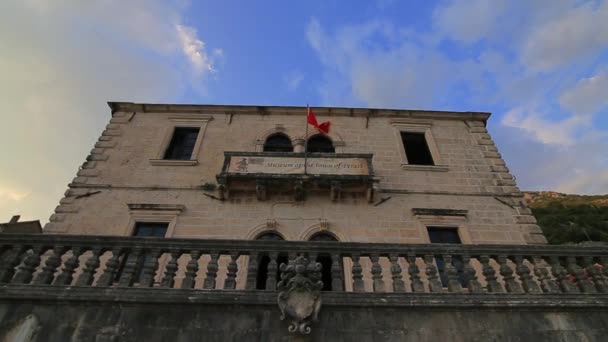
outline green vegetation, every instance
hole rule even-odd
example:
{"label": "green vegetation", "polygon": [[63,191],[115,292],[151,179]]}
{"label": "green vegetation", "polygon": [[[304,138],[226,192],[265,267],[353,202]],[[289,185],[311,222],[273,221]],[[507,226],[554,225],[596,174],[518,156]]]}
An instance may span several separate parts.
{"label": "green vegetation", "polygon": [[577,243],[587,241],[599,241],[608,242],[608,196],[592,196],[570,195],[551,192],[529,192],[526,196],[533,213],[548,240],[552,244]]}

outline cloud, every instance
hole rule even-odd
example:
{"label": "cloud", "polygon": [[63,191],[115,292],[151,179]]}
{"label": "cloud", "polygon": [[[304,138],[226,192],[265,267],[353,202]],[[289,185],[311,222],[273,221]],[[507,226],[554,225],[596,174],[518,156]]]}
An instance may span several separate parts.
{"label": "cloud", "polygon": [[297,90],[300,84],[303,80],[304,79],[304,75],[302,72],[298,71],[291,71],[285,75],[283,79],[287,86],[288,90],[293,91]]}
{"label": "cloud", "polygon": [[213,56],[222,56],[223,52],[221,49],[216,49],[212,55],[208,54],[205,47],[205,43],[198,38],[196,29],[188,26],[176,24],[175,26],[179,39],[182,51],[190,62],[195,73],[200,76],[203,76],[207,74],[216,72],[214,67]]}
{"label": "cloud", "polygon": [[[30,193],[23,201],[0,201],[0,218],[20,214],[26,219],[45,219],[49,217],[65,189],[110,118],[106,101],[175,102],[188,88],[191,75],[200,65],[185,57],[176,25],[182,25],[182,7],[170,1],[124,1],[113,0],[90,2],[67,0],[52,2],[31,0],[23,1],[0,1],[0,39],[2,46],[0,57],[0,108],[3,127],[9,127],[0,136],[0,143],[3,160],[0,170],[0,180],[4,189],[11,189],[14,194]],[[192,29],[189,34],[193,42],[204,42]],[[207,72],[196,81],[202,85],[210,81]]]}
{"label": "cloud", "polygon": [[564,90],[559,98],[559,102],[561,106],[572,113],[583,114],[594,114],[608,107],[608,68],[605,68],[593,76],[579,80],[574,86]]}
{"label": "cloud", "polygon": [[559,121],[555,121],[548,118],[548,115],[541,113],[533,108],[517,107],[504,114],[502,121],[502,125],[519,128],[532,135],[537,140],[546,144],[571,145],[576,141],[576,133],[579,128],[590,123],[588,119],[575,116]]}
{"label": "cloud", "polygon": [[477,79],[478,73],[473,66],[474,62],[470,60],[453,61],[423,42],[412,39],[407,31],[403,31],[386,22],[376,21],[362,24],[343,27],[331,33],[325,32],[319,22],[313,19],[308,25],[307,36],[309,42],[326,68],[325,83],[321,89],[325,102],[329,102],[345,95],[372,107],[427,107],[442,101],[441,97],[443,92],[457,85],[471,84]]}
{"label": "cloud", "polygon": [[521,56],[522,62],[534,71],[548,71],[557,67],[568,64],[593,55],[608,48],[608,2],[604,1],[598,2],[590,1],[562,12],[559,16],[539,25],[531,31],[524,44]]}
{"label": "cloud", "polygon": [[465,43],[474,43],[484,38],[492,33],[497,26],[497,22],[504,13],[509,2],[505,0],[496,0],[492,1],[484,0],[472,0],[470,1],[451,1],[444,5],[436,7],[433,13],[433,23],[436,29],[453,40]]}

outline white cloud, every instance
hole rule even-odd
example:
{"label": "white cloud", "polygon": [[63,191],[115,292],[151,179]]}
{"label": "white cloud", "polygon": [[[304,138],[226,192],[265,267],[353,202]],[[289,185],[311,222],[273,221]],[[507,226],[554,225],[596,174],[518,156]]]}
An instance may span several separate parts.
{"label": "white cloud", "polygon": [[[469,60],[453,61],[431,47],[408,37],[407,32],[399,30],[388,23],[375,21],[358,25],[344,27],[332,33],[325,32],[317,20],[311,20],[307,30],[307,38],[326,68],[325,83],[321,89],[326,102],[330,102],[347,94],[356,100],[372,107],[426,107],[441,100],[441,92],[467,80],[472,82],[477,79],[478,73]],[[380,44],[381,40],[385,40],[388,44]]]}
{"label": "white cloud", "polygon": [[524,64],[536,71],[547,71],[566,64],[574,62],[578,59],[590,56],[608,48],[608,2],[604,1],[599,2],[589,1],[575,8],[571,8],[563,12],[558,16],[539,25],[530,32],[524,44],[521,57]]}
{"label": "white cloud", "polygon": [[[197,31],[193,28],[188,26],[176,24],[175,26],[179,39],[182,51],[186,57],[187,57],[191,64],[195,73],[200,76],[215,72],[213,57],[208,54],[205,48],[205,43],[197,37]],[[223,52],[219,49],[215,49],[213,54],[216,56],[221,56]]]}
{"label": "white cloud", "polygon": [[594,114],[607,107],[608,107],[608,68],[605,68],[593,76],[579,80],[575,85],[563,91],[559,98],[560,105],[571,112],[577,114]]}
{"label": "white cloud", "polygon": [[582,127],[587,126],[590,122],[588,118],[572,116],[560,121],[555,121],[548,118],[549,116],[533,108],[518,107],[506,112],[502,119],[502,124],[508,126],[522,129],[539,141],[547,144],[572,145],[576,140],[576,131]]}
{"label": "white cloud", "polygon": [[454,40],[466,43],[473,43],[478,41],[493,33],[497,26],[499,19],[504,13],[508,5],[508,1],[504,0],[472,0],[468,1],[451,1],[443,6],[438,6],[433,13],[433,23],[437,30]]}
{"label": "white cloud", "polygon": [[[0,180],[4,190],[4,198],[21,199],[0,201],[0,219],[19,213],[26,219],[47,219],[90,149],[110,117],[106,101],[174,102],[185,90],[195,64],[184,57],[176,26],[181,24],[181,8],[170,1],[124,1],[112,0],[93,2],[70,0],[52,2],[31,0],[25,1],[0,1],[0,39],[2,46],[0,57],[0,111],[3,127],[11,127],[0,134],[0,154],[2,158]],[[197,81],[202,84],[209,81],[201,76]],[[203,41],[196,36],[192,36],[193,41]]]}
{"label": "white cloud", "polygon": [[286,83],[288,90],[293,91],[297,90],[300,84],[303,80],[305,75],[301,72],[296,70],[297,71],[292,71],[288,73],[284,76],[284,82]]}

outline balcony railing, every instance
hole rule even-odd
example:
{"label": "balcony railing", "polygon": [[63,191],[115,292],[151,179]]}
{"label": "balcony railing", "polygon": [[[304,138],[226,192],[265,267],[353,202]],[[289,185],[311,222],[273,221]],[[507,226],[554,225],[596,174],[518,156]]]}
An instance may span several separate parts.
{"label": "balcony railing", "polygon": [[275,290],[279,275],[279,264],[302,254],[323,264],[325,290],[346,293],[368,292],[383,293],[391,292],[390,296],[436,294],[474,294],[480,296],[499,294],[526,295],[567,295],[608,294],[608,249],[603,247],[541,246],[509,245],[422,245],[321,242],[264,241],[142,238],[132,237],[53,235],[0,235],[0,282],[3,286],[42,285],[52,292],[53,287],[94,288],[162,288],[180,291],[184,289],[221,292],[226,290],[263,292]]}

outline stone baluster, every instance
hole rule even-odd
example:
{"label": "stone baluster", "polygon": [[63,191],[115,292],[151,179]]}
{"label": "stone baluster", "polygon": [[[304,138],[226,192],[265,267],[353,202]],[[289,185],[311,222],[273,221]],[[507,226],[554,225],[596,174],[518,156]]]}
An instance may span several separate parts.
{"label": "stone baluster", "polygon": [[152,287],[154,284],[155,276],[158,270],[159,266],[158,259],[162,253],[160,248],[153,248],[146,255],[140,280],[139,281],[138,287]]}
{"label": "stone baluster", "polygon": [[41,259],[41,255],[44,250],[42,246],[37,245],[33,247],[31,251],[17,271],[12,281],[13,283],[24,284],[29,284],[33,278],[33,274],[40,263]]}
{"label": "stone baluster", "polygon": [[582,293],[596,293],[597,291],[593,284],[589,279],[589,275],[585,274],[584,270],[578,265],[575,256],[569,256],[566,258],[567,268],[568,272],[573,275],[575,279],[578,286]]}
{"label": "stone baluster", "polygon": [[458,277],[458,271],[453,263],[453,256],[450,254],[443,254],[443,259],[445,263],[445,272],[447,276],[448,282],[447,287],[449,292],[462,292],[463,289]]}
{"label": "stone baluster", "polygon": [[353,253],[351,257],[353,263],[352,267],[353,287],[353,291],[356,292],[364,292],[365,290],[364,282],[363,281],[362,268],[359,262],[360,258],[360,254],[358,253]]}
{"label": "stone baluster", "polygon": [[344,291],[343,280],[343,272],[341,259],[341,255],[337,253],[332,253],[331,255],[332,263],[331,267],[332,287],[331,286],[332,291],[337,292]]}
{"label": "stone baluster", "polygon": [[208,254],[210,255],[210,260],[207,266],[206,276],[203,283],[203,289],[216,289],[216,282],[217,272],[219,268],[218,266],[219,252],[217,251],[212,251]]}
{"label": "stone baluster", "polygon": [[393,288],[393,292],[405,292],[405,284],[402,277],[402,269],[398,262],[398,255],[393,253],[389,254],[389,259],[391,263],[391,269],[390,267],[391,272]]}
{"label": "stone baluster", "polygon": [[577,286],[569,279],[568,271],[561,265],[560,260],[558,256],[550,256],[549,258],[551,267],[551,271],[557,282],[562,292],[567,293],[581,293]]}
{"label": "stone baluster", "polygon": [[55,285],[71,285],[73,279],[73,275],[76,269],[79,265],[79,258],[82,253],[84,248],[76,246],[71,248],[72,255],[64,262],[62,271],[54,280],[52,284]]}
{"label": "stone baluster", "polygon": [[96,271],[100,264],[99,257],[102,250],[100,246],[96,246],[91,249],[91,256],[87,260],[83,271],[77,279],[75,286],[91,286],[94,280],[94,276]]}
{"label": "stone baluster", "polygon": [[438,275],[437,267],[435,266],[434,257],[435,256],[427,254],[423,258],[426,265],[426,273],[430,292],[444,292],[444,290]]}
{"label": "stone baluster", "polygon": [[239,252],[238,252],[232,251],[234,252],[230,252],[230,261],[227,267],[227,276],[224,283],[224,289],[235,289],[236,287],[236,278],[238,270],[238,267],[237,260],[239,256]]}
{"label": "stone baluster", "polygon": [[120,247],[114,247],[111,252],[112,256],[107,260],[103,274],[99,278],[97,282],[97,286],[112,286],[114,283],[120,262],[120,256],[122,248]]}
{"label": "stone baluster", "polygon": [[486,288],[489,293],[504,293],[505,291],[504,287],[497,281],[496,272],[490,264],[490,257],[487,255],[482,255],[478,258],[482,265],[482,273],[484,276],[487,284]]}
{"label": "stone baluster", "polygon": [[185,277],[182,282],[181,289],[190,289],[194,288],[199,267],[199,260],[201,252],[197,250],[192,250],[190,253],[191,258],[186,267]]}
{"label": "stone baluster", "polygon": [[267,255],[269,255],[269,260],[270,258],[267,268],[267,273],[265,287],[266,290],[276,290],[277,278],[278,265],[277,263],[278,253],[276,252],[271,252]]}
{"label": "stone baluster", "polygon": [[139,279],[135,279],[139,276],[138,267],[140,264],[140,257],[142,253],[142,247],[135,247],[132,252],[126,255],[127,259],[123,271],[119,280],[119,287],[131,287],[134,283],[139,281]]}
{"label": "stone baluster", "polygon": [[464,265],[464,270],[463,270],[467,288],[470,293],[483,293],[483,288],[478,280],[476,271],[471,264],[470,256],[467,253],[462,256],[462,261]]}
{"label": "stone baluster", "polygon": [[420,271],[416,263],[416,255],[413,253],[408,253],[407,257],[408,267],[408,272],[410,277],[412,292],[421,293],[425,292],[424,285],[419,275]]}
{"label": "stone baluster", "polygon": [[549,293],[558,293],[560,292],[558,284],[549,276],[549,272],[545,265],[545,261],[539,256],[533,256],[532,259],[534,266],[534,271],[540,283],[541,288],[544,292]]}
{"label": "stone baluster", "polygon": [[382,268],[379,263],[379,255],[374,253],[370,255],[370,259],[372,262],[372,266],[371,270],[373,283],[373,288],[374,292],[385,292],[385,286],[382,273]]}
{"label": "stone baluster", "polygon": [[590,278],[593,282],[598,292],[604,293],[608,292],[608,283],[602,273],[602,270],[599,264],[595,263],[592,257],[588,256],[584,256],[583,260],[586,267],[587,274],[590,275]]}
{"label": "stone baluster", "polygon": [[258,253],[256,252],[252,252],[249,256],[248,266],[247,271],[247,276],[246,289],[249,290],[254,290],[256,289],[258,266]]}
{"label": "stone baluster", "polygon": [[172,249],[171,248],[170,252],[170,259],[167,264],[165,268],[165,273],[163,278],[161,282],[161,287],[168,288],[173,288],[175,282],[175,278],[178,268],[178,260],[182,254],[180,250]]}
{"label": "stone baluster", "polygon": [[523,256],[518,255],[514,257],[516,265],[516,272],[518,275],[522,284],[524,290],[528,293],[542,293],[541,289],[534,279],[529,268],[525,263]]}
{"label": "stone baluster", "polygon": [[61,257],[66,249],[64,246],[55,246],[52,250],[51,254],[46,260],[41,272],[37,275],[33,282],[35,284],[51,284],[54,278],[54,275],[58,268],[61,264]]}
{"label": "stone baluster", "polygon": [[15,267],[20,264],[22,254],[24,253],[25,247],[22,245],[13,245],[12,248],[4,252],[0,264],[0,283],[9,283],[11,280],[15,272]]}
{"label": "stone baluster", "polygon": [[504,255],[498,255],[496,259],[500,266],[499,271],[503,278],[505,285],[506,291],[509,293],[522,293],[524,292],[520,284],[516,281],[513,270],[508,263],[508,258]]}

